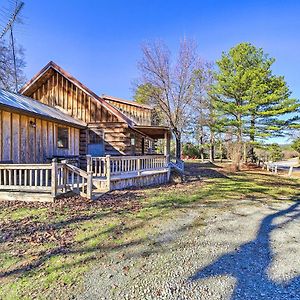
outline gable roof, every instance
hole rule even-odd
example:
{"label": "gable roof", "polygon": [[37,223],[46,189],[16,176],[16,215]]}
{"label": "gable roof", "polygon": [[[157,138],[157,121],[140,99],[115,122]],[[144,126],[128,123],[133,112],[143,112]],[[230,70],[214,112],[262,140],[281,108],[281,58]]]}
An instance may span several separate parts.
{"label": "gable roof", "polygon": [[4,108],[28,115],[36,117],[41,117],[42,119],[46,119],[60,123],[65,124],[71,125],[75,127],[83,128],[87,125],[84,122],[76,119],[63,112],[55,107],[49,106],[31,98],[15,93],[10,92],[2,89],[0,89],[0,109]]}
{"label": "gable roof", "polygon": [[127,100],[120,98],[115,97],[107,95],[102,95],[101,97],[106,100],[111,101],[118,102],[124,104],[138,107],[151,110],[154,109],[150,106],[145,104],[141,104],[134,101]]}
{"label": "gable roof", "polygon": [[47,65],[20,89],[19,93],[24,94],[31,94],[38,84],[48,79],[49,74],[49,70],[53,70],[59,73],[64,77],[75,85],[84,92],[93,98],[97,101],[101,103],[101,105],[114,115],[120,120],[126,123],[131,127],[135,125],[135,122],[129,118],[124,114],[117,109],[102,98],[97,95],[74,77],[51,60]]}

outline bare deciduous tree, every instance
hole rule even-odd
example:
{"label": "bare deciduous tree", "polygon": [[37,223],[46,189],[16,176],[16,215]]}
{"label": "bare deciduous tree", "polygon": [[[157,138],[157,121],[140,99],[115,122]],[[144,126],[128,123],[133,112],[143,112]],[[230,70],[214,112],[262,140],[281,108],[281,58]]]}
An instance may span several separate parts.
{"label": "bare deciduous tree", "polygon": [[165,117],[165,121],[171,128],[176,140],[176,157],[180,159],[181,151],[181,144],[182,132],[192,119],[192,105],[195,87],[194,85],[195,77],[195,71],[198,67],[199,61],[196,50],[196,45],[192,40],[183,39],[180,44],[177,60],[173,62],[170,50],[162,41],[151,42],[145,43],[142,47],[143,56],[139,64],[139,69],[141,73],[141,84],[148,84],[154,87],[153,92],[153,97]]}
{"label": "bare deciduous tree", "polygon": [[[14,64],[14,60],[11,47],[3,38],[0,42],[0,88],[12,91],[16,91],[15,78]],[[16,61],[17,81],[20,88],[25,82],[25,77],[23,71],[24,65],[25,67],[25,62],[23,58],[23,52],[22,48],[17,48],[16,55]]]}
{"label": "bare deciduous tree", "polygon": [[196,126],[198,133],[200,143],[202,158],[203,161],[203,151],[204,137],[206,130],[209,137],[210,155],[210,160],[214,162],[215,142],[215,134],[217,130],[216,125],[216,118],[214,109],[213,104],[213,98],[211,92],[212,86],[214,82],[213,69],[213,64],[211,63],[203,62],[199,68],[195,72],[195,94],[193,106],[194,106],[195,120]]}

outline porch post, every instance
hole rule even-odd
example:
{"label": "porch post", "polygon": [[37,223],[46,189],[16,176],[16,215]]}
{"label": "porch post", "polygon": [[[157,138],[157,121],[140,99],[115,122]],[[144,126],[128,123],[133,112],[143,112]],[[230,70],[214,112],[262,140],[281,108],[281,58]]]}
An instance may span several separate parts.
{"label": "porch post", "polygon": [[91,155],[86,155],[87,161],[87,172],[92,171],[92,159]]}
{"label": "porch post", "polygon": [[86,172],[88,173],[87,184],[87,197],[88,199],[92,199],[92,195],[93,183],[93,172],[91,171]]}
{"label": "porch post", "polygon": [[51,194],[53,198],[56,197],[57,193],[57,185],[58,187],[57,178],[57,170],[58,172],[57,164],[57,160],[55,157],[52,161],[51,178]]}
{"label": "porch post", "polygon": [[111,191],[111,158],[110,160],[111,156],[110,155],[106,155],[106,171],[107,185],[108,191]]}
{"label": "porch post", "polygon": [[170,132],[168,131],[166,131],[164,135],[165,143],[164,151],[164,155],[165,155],[167,159],[167,163],[169,163],[170,159],[169,161],[170,157]]}

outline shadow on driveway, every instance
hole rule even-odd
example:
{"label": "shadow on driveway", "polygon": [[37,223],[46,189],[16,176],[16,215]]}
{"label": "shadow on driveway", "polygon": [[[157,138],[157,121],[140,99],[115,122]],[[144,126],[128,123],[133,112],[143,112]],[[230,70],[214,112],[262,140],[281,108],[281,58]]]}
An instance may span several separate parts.
{"label": "shadow on driveway", "polygon": [[[224,255],[214,262],[201,270],[188,279],[194,281],[220,275],[228,275],[234,277],[236,281],[236,284],[230,300],[245,299],[271,299],[275,300],[284,299],[300,299],[300,276],[295,277],[286,283],[276,283],[268,277],[267,271],[272,261],[273,257],[272,251],[270,247],[270,238],[271,232],[287,224],[300,217],[300,201],[298,201],[286,209],[279,211],[273,214],[266,216],[262,221],[255,239],[249,242],[244,244],[237,250]],[[275,219],[283,216],[287,217],[285,221],[278,224],[273,225]]]}

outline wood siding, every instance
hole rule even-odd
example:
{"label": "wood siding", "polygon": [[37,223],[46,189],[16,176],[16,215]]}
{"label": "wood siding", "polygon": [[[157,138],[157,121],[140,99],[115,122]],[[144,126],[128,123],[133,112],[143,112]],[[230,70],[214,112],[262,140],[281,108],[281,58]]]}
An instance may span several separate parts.
{"label": "wood siding", "polygon": [[41,80],[40,84],[36,88],[32,93],[25,92],[24,94],[27,96],[40,101],[45,104],[52,106],[58,106],[62,108],[71,116],[81,120],[87,123],[92,122],[113,122],[118,121],[117,117],[109,111],[97,100],[86,93],[59,73],[55,71],[52,71],[50,76],[48,75],[45,80]]}
{"label": "wood siding", "polygon": [[117,108],[128,117],[138,124],[139,125],[152,125],[152,109],[137,106],[124,103],[123,103],[109,99],[106,100],[106,101]]}
{"label": "wood siding", "polygon": [[[15,163],[41,163],[45,162],[53,156],[79,155],[79,129],[38,118],[30,117],[29,116],[3,110],[0,110],[0,161],[7,161],[11,160]],[[61,126],[69,128],[69,149],[63,149],[57,148],[57,126]]]}

